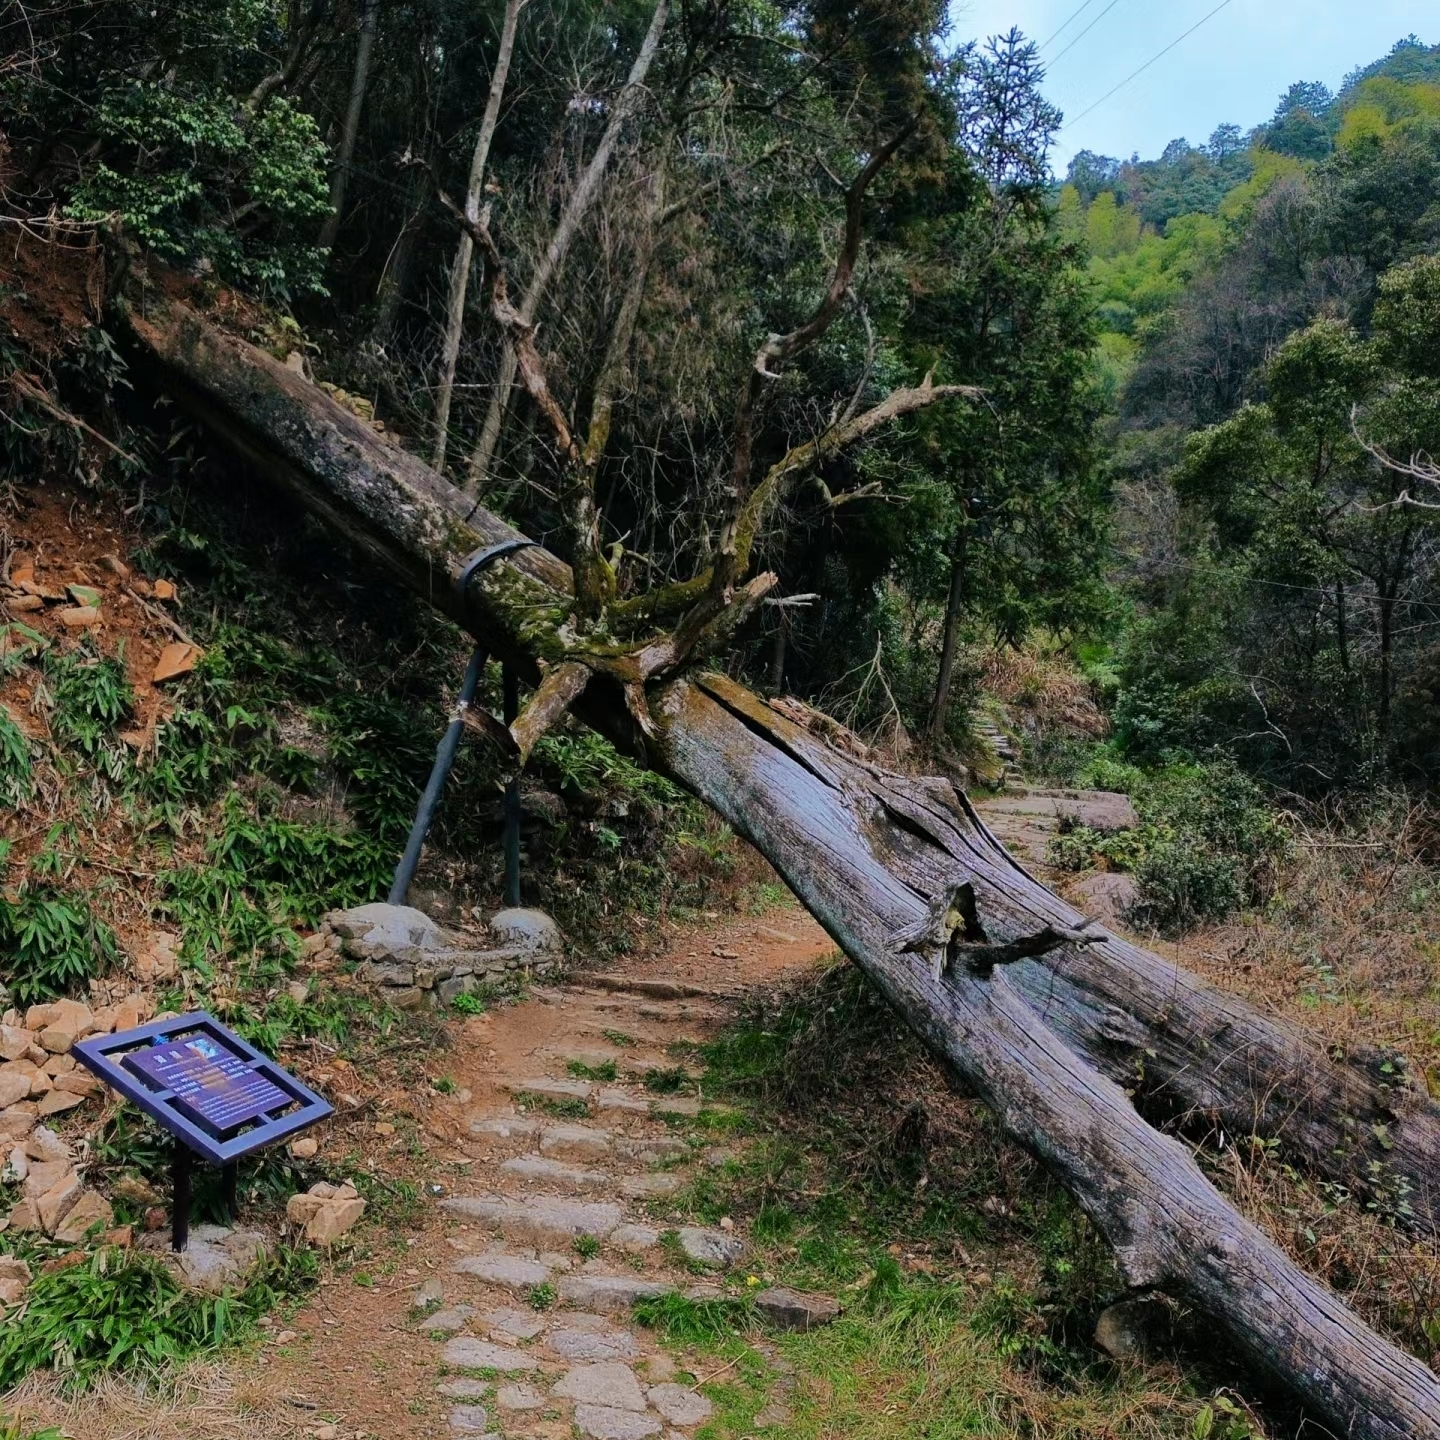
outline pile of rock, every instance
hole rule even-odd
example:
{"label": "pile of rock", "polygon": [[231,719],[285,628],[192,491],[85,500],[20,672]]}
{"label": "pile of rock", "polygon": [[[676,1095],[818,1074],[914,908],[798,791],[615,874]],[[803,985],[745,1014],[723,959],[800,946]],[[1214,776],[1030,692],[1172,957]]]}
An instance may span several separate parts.
{"label": "pile of rock", "polygon": [[561,935],[551,918],[538,910],[510,909],[496,913],[483,936],[447,929],[414,907],[374,903],[327,915],[319,931],[305,942],[306,955],[322,963],[324,955],[342,955],[360,962],[356,978],[381,988],[389,1003],[399,1008],[415,1008],[428,1001],[443,1006],[481,986],[499,988],[553,972],[562,960]]}
{"label": "pile of rock", "polygon": [[337,1186],[323,1181],[312,1186],[309,1191],[291,1195],[287,1205],[287,1219],[293,1225],[303,1228],[304,1237],[312,1243],[329,1246],[361,1219],[366,1203],[352,1184],[346,1182]]}
{"label": "pile of rock", "polygon": [[95,1077],[78,1065],[70,1052],[76,1042],[91,1036],[132,1028],[144,1022],[154,1012],[151,998],[137,995],[96,1010],[81,1002],[65,999],[29,1007],[24,1013],[11,1007],[0,1019],[0,1139],[22,1138],[37,1121],[74,1108],[105,1089]]}
{"label": "pile of rock", "polygon": [[75,1157],[67,1144],[49,1128],[32,1122],[25,1135],[8,1143],[2,1177],[8,1185],[20,1184],[22,1197],[0,1224],[0,1229],[42,1232],[65,1244],[80,1244],[93,1234],[104,1233],[108,1243],[129,1244],[129,1231],[112,1231],[114,1217],[110,1205],[96,1192],[86,1189],[77,1172]]}

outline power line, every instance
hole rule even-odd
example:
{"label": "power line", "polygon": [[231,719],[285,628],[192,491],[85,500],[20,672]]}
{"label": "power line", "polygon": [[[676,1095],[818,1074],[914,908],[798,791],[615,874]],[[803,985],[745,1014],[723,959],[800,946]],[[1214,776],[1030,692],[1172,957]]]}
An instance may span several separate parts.
{"label": "power line", "polygon": [[1220,4],[1189,29],[1154,56],[1080,114],[1067,121],[1063,128],[1067,129],[1078,123],[1128,85],[1180,44],[1222,10],[1231,4],[1233,0],[1221,0]]}
{"label": "power line", "polygon": [[1053,66],[1068,53],[1113,10],[1120,0],[1111,0],[1111,3],[1058,54],[1049,61],[1048,65]]}
{"label": "power line", "polygon": [[1084,0],[1077,10],[1072,13],[1056,31],[1040,45],[1039,49],[1043,51],[1082,13],[1092,4],[1095,0]]}

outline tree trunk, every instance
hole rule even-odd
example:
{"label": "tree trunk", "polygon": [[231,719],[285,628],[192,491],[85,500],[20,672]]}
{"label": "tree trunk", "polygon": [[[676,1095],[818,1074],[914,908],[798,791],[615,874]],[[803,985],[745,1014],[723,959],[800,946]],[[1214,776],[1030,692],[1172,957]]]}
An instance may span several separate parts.
{"label": "tree trunk", "polygon": [[[707,675],[676,680],[647,696],[657,734],[650,757],[749,838],[928,1044],[993,1107],[1007,1130],[1059,1175],[1113,1246],[1130,1285],[1182,1294],[1223,1323],[1240,1349],[1341,1432],[1363,1440],[1440,1440],[1440,1384],[1421,1363],[1382,1340],[1239,1215],[1207,1181],[1181,1145],[1145,1124],[1123,1090],[1096,1070],[1148,1043],[1147,1072],[1182,1095],[1207,1089],[1234,1105],[1238,1069],[1254,1104],[1244,1134],[1296,1112],[1300,1151],[1317,1164],[1309,1122],[1316,1097],[1359,1096],[1362,1081],[1294,1033],[1124,942],[1074,943],[1081,917],[1032,880],[1006,854],[948,782],[899,776],[834,750],[730,680]],[[570,611],[570,570],[542,549],[527,548],[486,569],[462,598],[452,583],[468,551],[516,533],[277,361],[171,304],[131,321],[132,333],[168,391],[202,421],[411,587],[538,681],[537,660],[564,662],[558,628]],[[579,707],[585,718],[632,747],[643,739],[617,689],[593,680]],[[1260,1073],[1260,1060],[1284,1060],[1275,1075]]]}
{"label": "tree trunk", "polygon": [[[550,282],[562,266],[569,249],[599,191],[600,183],[625,125],[640,103],[649,69],[657,53],[669,13],[669,0],[657,0],[649,27],[595,151],[565,203],[558,222],[518,307],[521,323],[532,327]],[[484,494],[509,399],[519,369],[514,347],[507,341],[503,350],[499,377],[492,393],[480,436],[468,464],[466,487],[474,495]]]}
{"label": "tree trunk", "polygon": [[769,689],[771,694],[779,695],[783,689],[787,652],[789,623],[784,611],[780,610],[773,638],[769,670]]}
{"label": "tree trunk", "polygon": [[327,251],[333,248],[341,221],[350,168],[353,157],[364,101],[378,23],[378,0],[365,0],[364,8],[350,95],[336,157],[336,166],[330,193],[330,213],[323,224],[319,240],[320,247]]}
{"label": "tree trunk", "polygon": [[409,283],[411,266],[424,222],[424,202],[416,197],[416,184],[412,176],[405,202],[405,217],[382,272],[376,293],[376,311],[371,333],[372,342],[383,349],[392,342]]}
{"label": "tree trunk", "polygon": [[[465,304],[471,268],[474,242],[468,232],[461,230],[451,274],[441,355],[441,370],[437,393],[431,465],[443,475],[455,373],[463,330]],[[464,205],[465,213],[472,221],[479,219],[482,188],[490,148],[497,125],[518,26],[519,14],[527,0],[507,0],[498,53],[490,84],[487,103],[475,145]]]}
{"label": "tree trunk", "polygon": [[930,732],[932,741],[938,742],[943,739],[948,722],[950,699],[967,575],[966,570],[967,551],[965,531],[963,525],[956,539],[955,553],[952,557],[950,579],[944,623],[942,645],[931,717]]}

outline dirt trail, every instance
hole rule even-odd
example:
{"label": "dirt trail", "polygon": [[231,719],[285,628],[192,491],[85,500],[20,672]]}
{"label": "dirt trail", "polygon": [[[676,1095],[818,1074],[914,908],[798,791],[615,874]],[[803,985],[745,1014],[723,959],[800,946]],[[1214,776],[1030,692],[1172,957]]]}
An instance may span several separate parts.
{"label": "dirt trail", "polygon": [[[447,1087],[425,1106],[377,1111],[370,1138],[343,1163],[408,1173],[423,1186],[419,1218],[368,1224],[350,1237],[369,1250],[327,1270],[313,1301],[289,1320],[277,1320],[255,1352],[223,1363],[191,1367],[175,1397],[148,1399],[117,1383],[67,1404],[46,1386],[30,1390],[17,1410],[31,1423],[58,1425],[72,1440],[357,1440],[434,1440],[443,1436],[686,1440],[710,1413],[683,1355],[671,1355],[630,1318],[634,1299],[670,1291],[709,1296],[748,1251],[741,1228],[686,1228],[665,1201],[709,1165],[722,1165],[740,1146],[698,1096],[700,1068],[690,1049],[734,1017],[744,996],[807,971],[835,949],[818,925],[797,907],[753,917],[733,915],[671,930],[669,947],[562,985],[535,987],[523,1001],[451,1023],[451,1048],[433,1055],[434,1073]],[[644,1084],[649,1070],[669,1071],[667,1091]],[[576,1078],[571,1064],[587,1067],[595,1079]]]}
{"label": "dirt trail", "polygon": [[[629,1319],[633,1299],[669,1289],[708,1294],[702,1266],[720,1275],[744,1258],[745,1236],[738,1230],[685,1229],[666,1210],[665,1199],[707,1164],[722,1164],[734,1142],[708,1143],[705,1110],[693,1080],[660,1095],[642,1083],[648,1070],[672,1071],[686,1062],[687,1047],[712,1035],[732,1016],[745,990],[784,981],[833,951],[833,945],[807,914],[788,909],[678,931],[668,951],[605,971],[607,985],[674,983],[705,993],[663,998],[576,982],[536,989],[521,1003],[458,1022],[444,1068],[456,1088],[427,1116],[430,1184],[437,1188],[398,1265],[379,1252],[368,1286],[353,1274],[333,1276],[314,1303],[288,1324],[294,1335],[264,1348],[254,1361],[270,1394],[306,1405],[296,1430],[401,1437],[504,1434],[560,1440],[577,1432],[596,1440],[689,1435],[710,1413],[704,1397],[674,1379],[678,1362]],[[428,1315],[414,1305],[421,1286],[434,1298]],[[542,1300],[554,1294],[553,1309],[532,1309],[537,1286]],[[572,1061],[603,1078],[576,1079]]]}

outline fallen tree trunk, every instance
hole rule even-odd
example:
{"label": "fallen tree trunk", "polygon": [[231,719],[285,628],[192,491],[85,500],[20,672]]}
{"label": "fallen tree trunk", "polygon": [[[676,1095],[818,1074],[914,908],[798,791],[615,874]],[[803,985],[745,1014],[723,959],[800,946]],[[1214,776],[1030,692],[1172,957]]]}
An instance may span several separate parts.
{"label": "fallen tree trunk", "polygon": [[[1440,1384],[1422,1364],[1381,1339],[1233,1210],[1180,1145],[1147,1125],[1114,1080],[1142,1053],[1150,1078],[1244,1134],[1274,1126],[1315,1168],[1353,1167],[1366,1152],[1363,1138],[1339,1161],[1322,1147],[1371,1115],[1392,1116],[1391,1166],[1410,1165],[1427,1194],[1435,1174],[1434,1112],[1396,1125],[1389,1094],[1251,1009],[1094,928],[1019,869],[947,782],[902,777],[838,752],[733,682],[709,675],[656,686],[647,697],[657,733],[647,744],[651,759],[715,808],[763,852],[851,958],[868,972],[914,1029],[980,1093],[1012,1134],[1060,1176],[1111,1243],[1131,1286],[1180,1293],[1223,1321],[1240,1349],[1348,1436],[1440,1438]],[[174,398],[388,569],[535,680],[567,656],[558,632],[570,611],[569,567],[536,547],[487,568],[464,597],[453,584],[467,553],[517,534],[292,372],[175,304],[131,321],[131,332]],[[592,679],[579,708],[586,718],[635,749],[646,744],[616,684]],[[1422,1143],[1401,1149],[1413,1128]]]}

